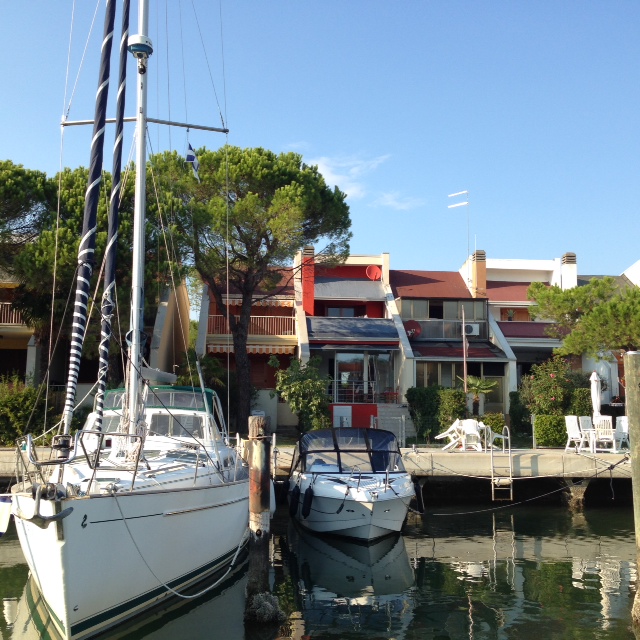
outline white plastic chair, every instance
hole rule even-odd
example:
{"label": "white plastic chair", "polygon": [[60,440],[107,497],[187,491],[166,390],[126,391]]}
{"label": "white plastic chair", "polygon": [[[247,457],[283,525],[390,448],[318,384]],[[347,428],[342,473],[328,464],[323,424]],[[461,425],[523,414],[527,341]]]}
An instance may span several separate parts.
{"label": "white plastic chair", "polygon": [[565,452],[566,452],[573,448],[577,452],[589,447],[586,446],[588,441],[587,437],[580,427],[578,416],[572,415],[568,415],[564,416],[565,420],[565,426],[567,434],[567,443],[565,447]]}
{"label": "white plastic chair", "polygon": [[587,449],[592,452],[594,452],[595,442],[595,433],[591,416],[579,416],[578,420],[579,420],[580,429],[583,434],[588,445]]}
{"label": "white plastic chair", "polygon": [[435,436],[435,439],[449,438],[449,442],[443,447],[442,451],[450,450],[459,445],[462,444],[462,435],[460,427],[460,421],[458,418],[447,430]]}
{"label": "white plastic chair", "polygon": [[595,433],[594,440],[594,450],[596,451],[617,453],[615,434],[611,416],[594,416],[594,429]]}
{"label": "white plastic chair", "polygon": [[628,418],[627,416],[618,416],[616,419],[616,425],[614,435],[615,442],[617,447],[621,449],[624,443],[630,449]]}
{"label": "white plastic chair", "polygon": [[462,451],[470,450],[483,451],[482,435],[480,432],[478,421],[474,419],[466,419],[460,421],[460,426],[462,433]]}

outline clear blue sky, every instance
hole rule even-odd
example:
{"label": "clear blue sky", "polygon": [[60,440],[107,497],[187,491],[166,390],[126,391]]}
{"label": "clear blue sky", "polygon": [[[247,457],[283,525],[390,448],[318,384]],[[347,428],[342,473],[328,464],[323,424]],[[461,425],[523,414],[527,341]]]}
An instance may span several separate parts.
{"label": "clear blue sky", "polygon": [[[194,0],[206,48],[205,58],[189,1],[151,2],[162,11],[151,19],[155,51],[151,64],[150,115],[218,125],[217,108],[209,79],[209,69],[230,128],[230,144],[300,152],[308,163],[318,164],[327,180],[347,192],[353,224],[352,253],[390,253],[392,269],[457,270],[465,260],[468,246],[486,250],[488,258],[550,259],[575,251],[580,274],[618,274],[639,259],[640,93],[640,4],[636,0],[438,1],[326,0],[321,2],[233,0]],[[0,103],[0,157],[54,175],[61,161],[59,123],[63,105],[72,0],[0,2],[0,84],[5,88]],[[83,70],[69,118],[92,118],[97,71],[90,65]],[[94,2],[81,0],[74,28],[70,86],[75,78]],[[64,166],[88,164],[88,130],[64,133]],[[185,132],[178,130],[152,135],[154,150],[169,145],[183,152],[186,144]],[[169,31],[175,62],[168,82],[157,83],[158,70],[166,67],[165,32]],[[213,148],[224,142],[223,136],[190,132],[191,144]],[[449,210],[448,194],[468,189],[470,206]],[[189,78],[183,92],[179,7],[183,7],[182,22]],[[221,61],[221,33],[224,41],[224,82]],[[96,37],[87,63],[95,62]],[[130,92],[128,113],[132,115],[134,95]],[[164,29],[164,15],[170,16],[171,27]],[[137,17],[134,11],[131,32],[136,33]],[[100,16],[95,34],[103,30]]]}

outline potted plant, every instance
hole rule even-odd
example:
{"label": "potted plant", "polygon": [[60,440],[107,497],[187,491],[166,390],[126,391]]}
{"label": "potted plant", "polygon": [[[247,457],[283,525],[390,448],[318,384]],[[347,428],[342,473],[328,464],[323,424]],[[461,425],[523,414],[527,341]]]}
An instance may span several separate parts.
{"label": "potted plant", "polygon": [[[473,416],[479,416],[479,407],[480,395],[488,393],[496,387],[497,383],[496,381],[491,381],[475,376],[469,375],[466,382],[467,392],[473,395]],[[464,384],[464,379],[458,376],[458,377]]]}

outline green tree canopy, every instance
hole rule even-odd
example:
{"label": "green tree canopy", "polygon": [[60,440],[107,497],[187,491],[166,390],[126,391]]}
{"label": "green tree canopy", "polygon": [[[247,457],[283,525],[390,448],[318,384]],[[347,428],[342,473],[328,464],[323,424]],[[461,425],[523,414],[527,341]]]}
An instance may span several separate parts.
{"label": "green tree canopy", "polygon": [[606,352],[620,350],[634,350],[640,347],[640,290],[636,287],[621,289],[617,287],[613,278],[606,277],[601,279],[594,278],[586,285],[564,291],[556,286],[549,287],[541,283],[533,283],[528,289],[528,297],[537,303],[530,310],[531,316],[547,319],[557,323],[549,328],[550,335],[563,339],[563,345],[555,351],[560,355],[579,354],[585,353],[593,357],[601,357]]}
{"label": "green tree canopy", "polygon": [[[62,173],[47,181],[43,190],[59,191],[59,216],[56,200],[49,202],[42,229],[37,236],[24,246],[13,262],[13,271],[20,284],[16,291],[15,305],[29,324],[34,327],[40,339],[48,334],[52,309],[52,294],[55,290],[54,319],[54,332],[61,327],[69,293],[75,286],[75,272],[77,264],[77,250],[81,234],[88,169],[81,167],[76,169],[65,169]],[[179,263],[182,254],[162,239],[163,224],[158,219],[158,212],[172,206],[158,203],[150,169],[148,183],[148,219],[146,229],[145,281],[145,324],[153,323],[158,300],[169,277],[170,269],[168,250]],[[128,331],[131,275],[131,251],[133,231],[133,191],[135,176],[133,169],[123,180],[124,187],[121,194],[119,236],[116,275],[120,324],[114,323],[114,331],[120,328],[123,334]],[[98,207],[98,231],[96,241],[96,259],[92,287],[95,292],[107,240],[108,211],[111,177],[106,171],[103,175],[102,195]],[[99,319],[91,324],[85,344],[85,355],[95,357],[99,330]],[[93,319],[97,319],[102,289],[99,285]],[[64,323],[71,319],[68,311]]]}
{"label": "green tree canopy", "polygon": [[[297,251],[308,245],[324,244],[316,254],[319,259],[341,261],[348,255],[351,223],[344,193],[337,188],[329,188],[316,167],[304,164],[300,155],[293,153],[276,154],[261,148],[243,149],[236,147],[224,147],[216,151],[198,149],[200,184],[188,172],[182,182],[185,196],[193,195],[188,204],[192,218],[193,249],[195,265],[200,275],[209,288],[222,314],[227,314],[224,299],[228,287],[241,298],[239,319],[231,315],[229,321],[233,339],[239,390],[238,420],[240,425],[247,424],[250,407],[250,372],[246,344],[253,297],[259,293],[272,291],[281,277],[280,268],[290,266]],[[165,166],[170,165],[171,159],[166,157]]]}
{"label": "green tree canopy", "polygon": [[27,169],[8,160],[0,161],[0,268],[7,272],[12,272],[14,259],[21,249],[38,237],[49,210],[55,201],[55,190],[44,173]]}

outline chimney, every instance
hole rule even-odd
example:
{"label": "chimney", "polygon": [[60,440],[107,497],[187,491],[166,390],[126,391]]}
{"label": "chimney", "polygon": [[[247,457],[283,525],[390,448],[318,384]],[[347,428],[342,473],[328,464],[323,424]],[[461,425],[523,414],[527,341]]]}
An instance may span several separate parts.
{"label": "chimney", "polygon": [[575,288],[577,285],[577,262],[576,253],[568,252],[562,256],[561,263],[561,289],[564,290]]}
{"label": "chimney", "polygon": [[303,248],[302,257],[302,294],[303,310],[307,316],[314,316],[314,309],[315,297],[314,293],[315,281],[315,271],[314,250],[314,246],[307,246]]}
{"label": "chimney", "polygon": [[471,257],[472,263],[472,272],[471,293],[473,298],[486,298],[486,283],[487,279],[486,274],[486,254],[484,250],[476,250]]}

